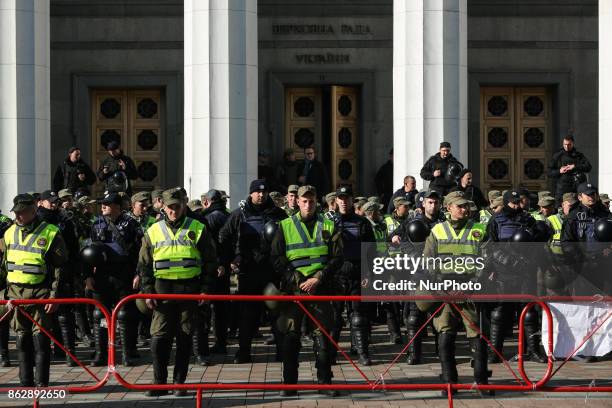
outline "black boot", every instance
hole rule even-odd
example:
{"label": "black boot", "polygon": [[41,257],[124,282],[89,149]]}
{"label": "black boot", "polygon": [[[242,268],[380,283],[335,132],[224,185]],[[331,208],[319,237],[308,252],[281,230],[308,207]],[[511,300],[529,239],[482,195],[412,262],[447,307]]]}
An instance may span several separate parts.
{"label": "black boot", "polygon": [[93,359],[91,363],[92,366],[107,366],[108,348],[108,333],[107,328],[101,326],[101,322],[103,315],[97,308],[94,312],[94,330],[93,328],[95,347],[95,354]]}
{"label": "black boot", "polygon": [[11,365],[8,348],[9,338],[9,329],[8,316],[4,321],[0,321],[0,367],[10,367]]}
{"label": "black boot", "polygon": [[208,332],[205,328],[201,327],[197,327],[194,331],[192,336],[193,346],[193,352],[196,358],[196,363],[202,366],[206,366],[210,365],[210,359],[209,357],[210,353],[208,343]]}
{"label": "black boot", "polygon": [[[455,358],[455,343],[456,335],[451,333],[441,333],[438,335],[439,349],[439,356],[441,364],[442,373],[441,374],[441,379],[443,383],[454,384],[458,382],[458,375]],[[446,390],[442,390],[442,395],[447,396]],[[457,390],[453,390],[453,394],[455,394]]]}
{"label": "black boot", "polygon": [[[58,315],[58,320],[63,342],[63,346],[73,355],[75,355],[75,337],[76,339],[75,331],[74,316],[69,305],[60,305],[60,312]],[[74,367],[78,364],[66,353],[65,357],[66,365],[69,367]]]}
{"label": "black boot", "polygon": [[[503,356],[503,347],[505,331],[505,326],[503,323],[504,318],[502,313],[501,307],[497,307],[492,310],[491,315],[490,340],[493,347]],[[491,349],[489,349],[488,363],[499,363],[503,360]]]}
{"label": "black boot", "polygon": [[407,365],[415,365],[422,364],[422,338],[421,334],[415,337],[417,331],[408,328],[407,335],[409,339],[413,339],[411,343],[408,348]]}
{"label": "black boot", "polygon": [[[337,315],[337,320],[330,334],[334,341],[339,345],[342,330],[344,325],[344,320],[340,314],[339,318]],[[331,365],[336,365],[337,363],[338,350],[332,345],[330,352],[330,361]]]}
{"label": "black boot", "polygon": [[[299,334],[295,332],[290,332],[283,335],[283,345],[281,349],[283,356],[283,384],[297,384],[299,363],[299,354],[301,346],[301,343]],[[281,390],[280,395],[285,397],[298,395],[296,390]]]}
{"label": "black boot", "polygon": [[[469,339],[471,353],[472,355],[472,362],[474,373],[474,380],[476,384],[484,385],[488,384],[488,379],[490,374],[487,363],[487,344],[482,338],[478,337]],[[487,395],[491,396],[495,394],[493,390],[481,391],[479,390],[480,395]]]}
{"label": "black boot", "polygon": [[34,350],[32,334],[28,333],[29,334],[18,334],[16,338],[16,344],[18,352],[19,364],[19,375],[21,386],[26,387],[30,387],[34,386]]}
{"label": "black boot", "polygon": [[[187,377],[190,355],[191,357],[191,346],[192,336],[179,331],[176,337],[176,345],[175,364],[173,374],[173,384],[181,384],[185,383]],[[174,395],[178,397],[184,396],[187,394],[186,390],[175,390]]]}
{"label": "black boot", "polygon": [[136,361],[132,358],[130,350],[130,343],[128,322],[118,321],[118,332],[121,343],[122,361],[122,365],[129,367],[136,365]]}
{"label": "black boot", "polygon": [[390,337],[390,343],[398,345],[402,344],[402,340],[400,326],[398,317],[395,312],[393,304],[388,304],[386,310],[386,317],[387,325]]}
{"label": "black boot", "polygon": [[78,328],[80,332],[80,339],[83,344],[87,347],[94,347],[94,342],[93,337],[85,309],[86,305],[80,304],[74,306],[74,311],[75,321]]}
{"label": "black boot", "polygon": [[[323,334],[316,334],[313,338],[313,349],[315,357],[315,365],[317,369],[317,379],[319,384],[331,384],[333,375],[332,373],[330,361],[330,354],[329,352],[333,346],[332,346],[327,338],[325,338]],[[328,390],[320,390],[320,394],[326,395],[330,397],[335,397],[339,395],[337,390]]]}
{"label": "black boot", "polygon": [[46,387],[49,385],[50,365],[50,339],[43,333],[39,333],[33,336],[35,355],[35,364],[36,368],[35,373],[35,385],[38,387]]}
{"label": "black boot", "polygon": [[529,359],[532,361],[542,363],[548,363],[548,357],[544,352],[541,345],[541,336],[539,332],[539,328],[533,325],[526,322],[524,327],[527,347],[527,353],[525,357],[526,360]]}
{"label": "black boot", "polygon": [[[168,375],[168,365],[169,363],[172,345],[172,339],[154,336],[151,339],[151,348],[153,368],[154,378],[154,384],[166,384]],[[168,390],[150,390],[145,392],[145,396],[150,397],[156,397],[166,395],[168,394]]]}

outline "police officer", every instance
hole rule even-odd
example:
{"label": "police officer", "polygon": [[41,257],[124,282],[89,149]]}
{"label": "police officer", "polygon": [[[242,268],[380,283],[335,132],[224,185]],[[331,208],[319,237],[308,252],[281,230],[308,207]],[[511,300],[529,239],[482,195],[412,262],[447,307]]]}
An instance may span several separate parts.
{"label": "police officer", "polygon": [[[13,200],[14,207],[10,210],[15,213],[15,223],[5,232],[4,237],[0,242],[0,251],[2,255],[2,263],[0,269],[0,288],[6,288],[6,299],[52,299],[57,297],[59,289],[62,285],[61,267],[68,261],[66,246],[57,226],[44,222],[37,216],[34,198],[28,194],[19,194]],[[47,387],[49,382],[50,354],[50,340],[41,330],[22,314],[14,311],[11,325],[16,335],[16,342],[19,358],[19,374],[21,386],[29,386]],[[20,306],[45,330],[51,330],[51,314],[57,310],[57,305],[45,304]],[[3,309],[2,314],[7,312]],[[34,376],[34,365],[36,369]]]}
{"label": "police officer", "polygon": [[556,185],[556,196],[557,202],[560,202],[564,193],[571,192],[576,192],[577,185],[586,180],[586,173],[590,172],[592,167],[587,158],[575,149],[574,140],[573,136],[569,135],[563,138],[563,145],[561,149],[554,153],[549,164],[549,177],[557,180]]}
{"label": "police officer", "polygon": [[[203,223],[186,216],[186,203],[184,194],[178,189],[164,190],[163,196],[165,219],[156,223],[146,231],[138,260],[138,270],[142,280],[142,291],[147,294],[207,294],[211,276],[217,272],[217,256],[213,238]],[[197,306],[195,302],[157,301],[153,299],[147,299],[146,304],[153,312],[151,328],[151,350],[153,357],[154,384],[163,384],[167,383],[168,367],[174,337],[176,337],[176,352],[173,378],[174,384],[182,384],[186,380],[191,352],[191,338]],[[158,396],[167,394],[167,390],[152,390],[146,392],[146,396]],[[186,390],[174,390],[174,396],[186,396]]]}
{"label": "police officer", "polygon": [[[493,217],[487,226],[487,234],[493,242],[512,242],[515,235],[518,231],[532,230],[535,226],[536,220],[527,212],[529,208],[529,198],[525,191],[510,190],[503,193],[503,209]],[[502,355],[503,347],[505,333],[508,328],[507,324],[513,321],[512,315],[516,304],[508,302],[500,302],[491,309],[491,318],[490,339],[494,348]],[[530,354],[538,361],[545,362],[546,358],[542,354],[537,344],[537,336],[536,336],[538,320],[537,312],[532,309],[527,313],[525,320],[525,331],[527,336]],[[504,260],[498,263],[499,270],[496,274],[495,280],[504,284],[506,293],[519,293],[521,282],[513,272],[515,268]],[[488,358],[489,363],[499,363],[501,360],[495,352],[491,351]],[[499,256],[507,256],[509,252],[499,249]],[[494,255],[495,259],[500,259]]]}
{"label": "police officer", "polygon": [[285,197],[286,201],[286,205],[282,207],[289,217],[295,214],[299,211],[299,207],[297,205],[297,192],[300,186],[293,184],[288,187],[287,193]]}
{"label": "police officer", "polygon": [[[341,232],[344,246],[343,250],[344,262],[342,269],[344,274],[348,276],[349,282],[348,295],[361,295],[361,266],[362,258],[361,243],[376,242],[371,223],[365,218],[354,213],[352,203],[352,190],[350,186],[340,186],[336,192],[336,200],[340,216],[337,226]],[[360,364],[365,365],[370,365],[369,349],[370,317],[373,313],[372,308],[376,303],[360,302],[350,302],[349,307],[351,338],[353,349],[358,355]],[[338,321],[342,310],[336,307],[336,321]]]}
{"label": "police officer", "polygon": [[[225,203],[219,190],[211,189],[202,196],[203,209],[201,214],[216,245],[219,246],[219,233],[229,216]],[[214,325],[215,343],[209,351],[213,353],[226,355],[227,351],[227,339],[229,320],[230,304],[226,301],[214,301],[212,304],[212,311],[214,314]],[[230,283],[229,264],[222,264],[223,268],[213,280],[213,284],[211,290],[212,293],[225,295],[230,294]]]}
{"label": "police officer", "polygon": [[392,214],[388,214],[384,216],[384,221],[387,227],[387,232],[388,236],[392,236],[396,228],[398,228],[401,223],[409,218],[410,202],[403,197],[396,197],[393,201],[394,208],[395,208]]}
{"label": "police officer", "polygon": [[[477,384],[488,384],[487,358],[486,343],[472,327],[471,322],[478,322],[478,314],[476,306],[470,302],[454,303],[462,310],[463,315],[459,313],[451,304],[447,304],[433,319],[434,327],[438,333],[439,355],[442,371],[441,378],[446,383],[456,383],[458,379],[455,357],[455,342],[459,323],[463,320],[472,355],[474,374],[474,379]],[[469,219],[469,201],[462,196],[454,196],[448,201],[447,210],[450,215],[449,220],[434,225],[426,241],[423,253],[423,257],[475,257],[481,255],[481,245],[487,239],[484,225]],[[440,270],[430,271],[437,279],[446,278],[461,280],[480,278],[475,268],[467,268],[465,274],[456,274],[453,268],[445,269],[444,265]]]}
{"label": "police officer", "polygon": [[143,231],[143,233],[152,225],[156,222],[156,218],[150,215],[149,208],[151,200],[151,196],[149,192],[142,191],[132,195],[131,200],[131,210],[129,213],[138,223]]}
{"label": "police officer", "polygon": [[[11,365],[9,354],[8,346],[9,340],[9,319],[5,319],[0,322],[0,367],[10,367]],[[8,217],[0,213],[0,237],[3,237],[5,232],[14,222]]]}
{"label": "police officer", "polygon": [[128,196],[132,194],[130,180],[135,180],[139,176],[134,162],[129,156],[125,155],[121,149],[118,141],[112,140],[107,143],[105,147],[109,155],[100,164],[97,174],[99,180],[105,182],[105,189],[110,192],[127,192]]}
{"label": "police officer", "polygon": [[[142,239],[142,230],[139,224],[130,216],[121,210],[123,198],[117,193],[110,193],[101,200],[101,215],[95,218],[92,226],[91,239],[93,248],[104,253],[105,262],[93,263],[85,259],[88,264],[84,269],[85,283],[86,287],[92,294],[93,298],[101,302],[108,310],[112,310],[120,299],[133,293],[139,288],[139,279],[136,273],[136,262]],[[133,366],[137,357],[136,348],[137,330],[136,330],[138,314],[134,302],[130,302],[121,309],[118,315],[118,326],[122,355],[122,363],[126,366]],[[96,366],[103,366],[107,364],[107,324],[102,313],[96,308],[94,314],[94,327],[95,355],[91,365]]]}
{"label": "police officer", "polygon": [[[392,233],[390,240],[394,246],[402,246],[402,250],[410,253],[415,256],[420,256],[422,251],[422,244],[420,245],[411,238],[411,224],[414,220],[423,222],[429,232],[437,224],[446,220],[446,219],[440,208],[441,201],[441,197],[437,191],[433,190],[423,192],[423,198],[422,205],[423,211],[416,214],[414,218],[406,220]],[[422,341],[426,332],[424,329],[417,337],[416,333],[426,320],[426,314],[419,310],[415,302],[406,302],[404,306],[403,313],[405,323],[407,330],[407,334],[409,338],[414,338],[408,349],[407,365],[416,365],[422,363]],[[459,192],[454,194],[459,197],[463,194]]]}
{"label": "police officer", "polygon": [[[59,288],[59,297],[67,298],[74,297],[76,285],[82,286],[82,280],[79,273],[79,243],[77,233],[77,228],[74,222],[73,212],[68,210],[59,209],[60,200],[59,195],[55,192],[51,190],[46,190],[41,193],[37,215],[44,222],[57,226],[61,235],[64,240],[70,261],[62,267],[63,281],[63,286]],[[75,346],[75,322],[72,305],[62,305],[58,308],[57,321],[63,342],[67,350],[74,354]],[[76,362],[66,354],[65,358],[67,366],[76,366]],[[56,355],[64,355],[63,351],[59,347],[55,347],[55,351]],[[64,191],[64,197],[66,197],[66,191]]]}
{"label": "police officer", "polygon": [[423,180],[430,181],[429,189],[434,189],[439,192],[442,196],[446,195],[451,189],[457,185],[456,179],[464,166],[450,153],[451,147],[450,142],[441,142],[439,152],[429,158],[421,170],[420,175]]}
{"label": "police officer", "polygon": [[[280,222],[280,226],[272,242],[270,253],[275,270],[280,280],[280,288],[283,293],[301,295],[333,295],[338,270],[342,264],[342,238],[333,222],[316,212],[317,194],[313,186],[305,185],[298,189],[298,204],[300,212]],[[284,302],[279,305],[280,313],[277,323],[279,330],[282,334],[283,384],[296,384],[298,379],[299,353],[301,345],[300,341],[303,313],[297,305],[291,302]],[[316,326],[313,331],[313,347],[316,361],[317,379],[320,384],[331,384],[332,375],[331,366],[331,353],[332,345]],[[330,302],[304,302],[306,307],[329,333],[334,327],[333,311]],[[298,393],[294,390],[282,390],[281,396],[292,396]],[[337,395],[337,391],[325,390],[320,393],[333,397]]]}
{"label": "police officer", "polygon": [[[277,222],[288,217],[287,214],[273,203],[268,194],[268,186],[264,180],[253,180],[250,185],[249,194],[244,206],[233,211],[219,234],[220,245],[223,251],[222,256],[223,263],[229,263],[232,270],[238,274],[239,281],[238,294],[260,295],[267,283],[272,281],[270,260],[269,262],[269,246],[263,239],[264,226],[269,222]],[[252,361],[251,354],[252,339],[258,327],[262,311],[262,302],[241,302],[241,306],[239,336],[239,349],[235,356],[234,363],[246,363]]]}

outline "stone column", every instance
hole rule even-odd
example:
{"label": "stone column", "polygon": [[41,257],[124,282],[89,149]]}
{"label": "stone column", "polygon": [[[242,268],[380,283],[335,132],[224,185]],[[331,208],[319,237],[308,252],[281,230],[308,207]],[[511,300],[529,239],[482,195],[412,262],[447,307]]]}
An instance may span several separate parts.
{"label": "stone column", "polygon": [[50,187],[50,83],[49,0],[0,0],[0,209],[8,216],[12,203],[12,197],[18,193],[30,191],[41,191]]}
{"label": "stone column", "polygon": [[394,0],[393,108],[394,112],[394,185],[402,185],[403,177],[410,174],[416,176],[418,188],[423,187],[423,180],[419,177],[420,169],[427,158],[437,152],[441,141],[449,141],[452,146],[452,154],[467,166],[468,153],[467,112],[467,0],[422,0],[414,1]]}
{"label": "stone column", "polygon": [[184,88],[185,96],[184,129],[184,184],[190,196],[196,198],[211,188],[225,190],[229,193],[233,207],[247,195],[249,182],[257,176],[257,122],[258,118],[257,33],[257,3],[251,0],[185,0],[184,5],[185,16],[184,21]]}
{"label": "stone column", "polygon": [[598,93],[599,119],[598,136],[599,134],[598,183],[599,191],[606,193],[612,191],[612,162],[609,158],[609,143],[612,138],[612,115],[607,98],[612,92],[612,2],[608,1],[599,1],[599,13],[598,17],[599,25],[599,88]]}

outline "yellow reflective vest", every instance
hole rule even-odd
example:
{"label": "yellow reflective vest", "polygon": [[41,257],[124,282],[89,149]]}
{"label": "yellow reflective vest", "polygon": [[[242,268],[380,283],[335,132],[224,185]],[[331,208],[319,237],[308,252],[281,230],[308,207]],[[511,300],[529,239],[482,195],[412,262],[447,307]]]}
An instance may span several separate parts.
{"label": "yellow reflective vest", "polygon": [[7,250],[6,257],[7,283],[18,283],[34,285],[42,283],[46,278],[48,270],[45,259],[45,256],[50,247],[53,240],[59,231],[58,227],[43,221],[31,232],[22,239],[22,228],[14,224],[5,232],[4,237]]}
{"label": "yellow reflective vest", "polygon": [[400,221],[395,219],[392,215],[387,215],[384,217],[384,221],[387,227],[387,236],[390,236],[400,224],[401,223]]}
{"label": "yellow reflective vest", "polygon": [[552,239],[550,243],[550,248],[553,254],[561,255],[563,252],[561,246],[561,236],[563,225],[563,221],[560,214],[555,214],[548,217],[547,219],[554,231]]}
{"label": "yellow reflective vest", "polygon": [[[472,220],[468,220],[466,224],[459,233],[456,233],[449,221],[442,222],[437,224],[432,228],[431,232],[435,237],[437,241],[437,257],[442,259],[446,258],[473,257],[478,255],[480,250],[480,243],[484,238],[486,230],[486,226],[480,223],[477,223]],[[464,272],[459,272],[456,270],[446,268],[445,265],[450,264],[447,262],[442,262],[441,273],[465,273],[467,274],[476,272],[474,266],[465,265]]]}
{"label": "yellow reflective vest", "polygon": [[281,221],[280,226],[284,235],[286,256],[291,266],[301,273],[304,276],[308,277],[323,269],[328,261],[328,240],[333,235],[335,227],[334,222],[318,214],[317,220],[311,236],[306,227],[302,221],[299,213]]}
{"label": "yellow reflective vest", "polygon": [[205,226],[200,222],[186,216],[183,223],[174,235],[165,220],[154,223],[146,232],[150,240],[153,250],[153,268],[155,278],[172,280],[189,279],[201,275],[202,255],[196,245],[205,231]]}

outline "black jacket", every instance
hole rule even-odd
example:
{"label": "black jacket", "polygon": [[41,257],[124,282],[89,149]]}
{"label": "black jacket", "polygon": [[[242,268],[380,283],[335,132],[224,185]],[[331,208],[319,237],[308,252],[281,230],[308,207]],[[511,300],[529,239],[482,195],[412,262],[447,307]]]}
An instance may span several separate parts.
{"label": "black jacket", "polygon": [[[445,159],[440,158],[440,153],[437,153],[428,159],[421,170],[420,175],[423,180],[430,181],[429,189],[436,189],[437,186],[441,191],[445,191],[456,185],[456,181],[454,180],[447,181],[444,176],[448,167],[451,163],[461,163],[450,153]],[[432,176],[435,170],[441,170],[441,176],[437,177]]]}
{"label": "black jacket", "polygon": [[464,193],[464,197],[469,200],[475,203],[479,210],[483,208],[487,208],[489,205],[488,201],[485,198],[481,190],[477,186],[471,185],[464,188],[459,185],[451,189],[450,191],[460,191]]}
{"label": "black jacket", "polygon": [[37,207],[37,215],[41,220],[58,227],[66,245],[66,249],[68,250],[68,255],[71,260],[73,260],[79,256],[79,244],[77,228],[75,221],[70,213],[60,209],[53,211],[54,210],[49,210],[43,207]]}
{"label": "black jacket", "polygon": [[571,210],[566,221],[563,225],[561,240],[563,242],[585,242],[590,240],[589,234],[585,233],[587,229],[591,229],[595,221],[601,218],[606,218],[610,216],[610,212],[599,200],[594,206],[590,208],[580,204]]}
{"label": "black jacket", "polygon": [[[80,189],[84,189],[89,191],[89,186],[93,185],[96,180],[96,176],[88,164],[81,159],[76,162],[72,162],[68,157],[57,168],[53,180],[53,187],[56,192],[66,188],[70,189],[73,193]],[[78,177],[79,172],[85,174],[85,180],[81,181]]]}
{"label": "black jacket", "polygon": [[294,184],[298,184],[298,179],[300,174],[298,172],[298,161],[293,161],[283,160],[277,167],[275,177],[279,184],[283,186],[284,190],[280,192],[286,193],[287,186]]}
{"label": "black jacket", "polygon": [[377,190],[377,194],[381,199],[381,203],[388,203],[391,198],[393,190],[393,163],[390,159],[386,163],[381,166],[376,174],[375,179],[375,185]]}
{"label": "black jacket", "polygon": [[312,161],[305,161],[299,174],[305,176],[305,180],[304,185],[311,185],[315,187],[317,191],[317,195],[319,199],[330,192],[330,181],[329,176],[325,167],[321,162],[316,159]]}
{"label": "black jacket", "polygon": [[[131,195],[131,185],[130,180],[134,180],[137,179],[138,175],[136,167],[132,159],[121,152],[118,156],[114,157],[109,155],[102,161],[98,170],[97,175],[100,181],[107,183],[107,179],[115,172],[121,170],[118,162],[122,159],[126,166],[124,171],[127,177],[128,181],[128,195]],[[103,170],[106,166],[109,170],[106,174]]]}
{"label": "black jacket", "polygon": [[[549,165],[549,177],[557,180],[556,189],[556,195],[559,197],[568,192],[576,192],[576,186],[574,180],[574,176],[577,172],[584,173],[588,173],[591,171],[592,167],[586,157],[575,149],[573,149],[569,152],[567,152],[563,149],[561,149],[554,153]],[[575,164],[574,170],[570,172],[562,174],[560,172],[560,168],[569,164]]]}
{"label": "black jacket", "polygon": [[225,224],[228,218],[229,218],[229,214],[223,202],[217,202],[212,204],[207,208],[202,210],[201,215],[205,220],[208,227],[209,228],[215,242],[219,244],[219,233],[221,229]]}
{"label": "black jacket", "polygon": [[387,211],[388,214],[392,214],[395,209],[393,201],[398,197],[402,197],[411,203],[411,208],[415,208],[416,195],[420,192],[416,189],[412,190],[406,193],[403,186],[393,193],[391,197],[388,202]]}

